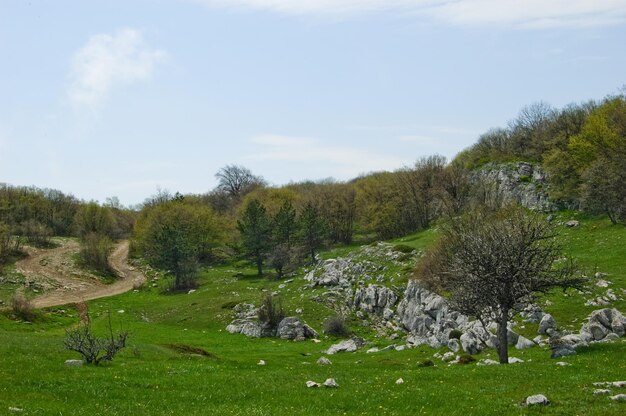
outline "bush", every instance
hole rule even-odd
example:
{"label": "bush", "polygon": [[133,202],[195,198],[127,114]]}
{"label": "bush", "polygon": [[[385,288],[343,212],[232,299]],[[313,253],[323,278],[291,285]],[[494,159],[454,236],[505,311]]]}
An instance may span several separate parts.
{"label": "bush", "polygon": [[448,334],[449,339],[460,339],[462,333],[463,332],[457,329],[454,329],[450,331],[449,336]]}
{"label": "bush", "polygon": [[415,250],[414,248],[408,245],[404,244],[398,244],[393,247],[393,250],[401,253],[408,254],[412,254]]}
{"label": "bush", "polygon": [[108,257],[113,248],[113,243],[107,236],[94,233],[90,233],[84,237],[80,252],[80,257],[84,265],[98,272],[109,275],[113,275],[114,273],[108,262]]}
{"label": "bush", "polygon": [[77,352],[82,355],[85,362],[89,364],[93,364],[97,365],[103,361],[112,361],[114,357],[121,349],[125,348],[128,335],[127,331],[114,335],[112,330],[110,312],[108,326],[109,336],[105,337],[97,337],[92,332],[90,319],[71,330],[67,330],[64,345],[66,349]]}
{"label": "bush", "polygon": [[275,299],[271,294],[267,294],[262,300],[261,305],[258,310],[258,317],[261,322],[268,325],[271,328],[277,328],[279,323],[284,319],[285,313],[280,299]]}
{"label": "bush", "polygon": [[469,364],[476,361],[476,359],[470,355],[469,354],[465,354],[461,356],[460,357],[458,361],[459,364]]}
{"label": "bush", "polygon": [[349,336],[351,332],[345,322],[344,318],[340,316],[334,316],[326,319],[324,323],[324,334],[332,336],[345,337]]}
{"label": "bush", "polygon": [[34,308],[29,300],[27,300],[22,294],[17,294],[12,297],[10,302],[13,313],[20,318],[27,321],[31,321],[35,318]]}

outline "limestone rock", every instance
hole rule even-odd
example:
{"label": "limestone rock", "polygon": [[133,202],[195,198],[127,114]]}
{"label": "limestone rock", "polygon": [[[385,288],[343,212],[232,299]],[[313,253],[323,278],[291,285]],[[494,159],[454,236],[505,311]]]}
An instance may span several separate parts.
{"label": "limestone rock", "polygon": [[448,347],[452,352],[456,353],[460,350],[461,346],[460,341],[457,339],[453,338],[448,341]]}
{"label": "limestone rock", "polygon": [[333,345],[325,352],[330,355],[335,354],[341,352],[354,352],[365,343],[363,341],[356,338],[345,340]]}
{"label": "limestone rock", "polygon": [[528,406],[537,405],[548,405],[551,403],[550,402],[546,396],[542,394],[536,394],[538,395],[533,395],[526,398],[526,403]]}
{"label": "limestone rock", "polygon": [[330,365],[333,363],[326,357],[321,357],[317,360],[317,364],[324,365]]}
{"label": "limestone rock", "polygon": [[607,395],[611,393],[611,390],[607,389],[595,389],[593,393],[594,396],[601,395]]}
{"label": "limestone rock", "polygon": [[531,348],[535,346],[534,342],[522,336],[519,336],[516,345],[516,349],[526,349]]}
{"label": "limestone rock", "polygon": [[75,367],[79,367],[83,365],[83,360],[69,359],[67,361],[66,359],[64,363],[66,366]]}
{"label": "limestone rock", "polygon": [[612,396],[610,398],[615,401],[626,402],[626,394],[620,394]]}
{"label": "limestone rock", "polygon": [[308,380],[310,381],[306,381],[306,387],[311,388],[321,387],[320,386],[320,384],[316,382],[312,381]]}
{"label": "limestone rock", "polygon": [[553,317],[549,314],[545,314],[542,318],[539,324],[538,333],[543,335],[547,334],[549,329],[551,329],[556,330],[557,328],[556,322]]}
{"label": "limestone rock", "polygon": [[400,378],[396,380],[395,384],[399,385],[404,384],[404,380],[401,378]]}
{"label": "limestone rock", "polygon": [[336,379],[331,378],[327,378],[323,384],[323,385],[328,388],[338,388],[339,386],[335,380]]}

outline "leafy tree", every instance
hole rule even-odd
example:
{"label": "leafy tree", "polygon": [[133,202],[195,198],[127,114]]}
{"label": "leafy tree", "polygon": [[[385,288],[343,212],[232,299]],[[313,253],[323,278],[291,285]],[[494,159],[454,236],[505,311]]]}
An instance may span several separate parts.
{"label": "leafy tree", "polygon": [[76,215],[75,222],[77,230],[79,236],[84,237],[90,234],[98,234],[112,237],[116,226],[114,217],[110,208],[105,206],[101,206],[95,202],[90,202],[80,207]]}
{"label": "leafy tree", "polygon": [[263,264],[271,247],[271,224],[265,208],[258,200],[254,199],[247,204],[243,212],[242,217],[238,222],[238,228],[242,239],[242,243],[245,254],[256,264],[259,276],[263,274]]}
{"label": "leafy tree", "polygon": [[285,267],[293,265],[297,262],[297,255],[295,247],[297,232],[298,234],[298,223],[296,219],[296,212],[291,202],[285,201],[272,220],[272,246],[269,258],[270,262],[276,270],[278,279],[282,277]]}
{"label": "leafy tree", "polygon": [[626,225],[626,161],[622,160],[616,161],[607,161],[603,158],[600,158],[583,173],[582,198],[583,208],[594,213],[602,213],[607,215],[613,224],[622,223]]}
{"label": "leafy tree", "polygon": [[585,280],[574,275],[575,270],[571,262],[562,262],[563,254],[554,239],[556,230],[546,221],[535,215],[528,214],[520,208],[507,208],[494,213],[474,212],[451,222],[442,229],[441,236],[434,248],[429,251],[416,270],[416,277],[430,285],[451,292],[451,302],[460,312],[477,317],[481,322],[494,321],[497,325],[498,348],[500,363],[508,363],[508,348],[507,325],[517,313],[516,305],[532,302],[536,293],[544,293],[554,288],[581,287]]}
{"label": "leafy tree", "polygon": [[173,200],[153,207],[146,212],[137,220],[134,233],[136,248],[152,265],[169,271],[175,278],[174,289],[183,290],[196,286],[196,275],[200,259],[210,257],[210,252],[222,243],[223,237],[219,223],[210,208],[206,206],[189,204],[180,200]]}
{"label": "leafy tree", "polygon": [[308,202],[305,206],[299,218],[301,240],[304,249],[306,253],[310,254],[312,263],[315,263],[316,259],[316,251],[323,246],[327,233],[327,225],[320,213],[319,209],[312,202]]}

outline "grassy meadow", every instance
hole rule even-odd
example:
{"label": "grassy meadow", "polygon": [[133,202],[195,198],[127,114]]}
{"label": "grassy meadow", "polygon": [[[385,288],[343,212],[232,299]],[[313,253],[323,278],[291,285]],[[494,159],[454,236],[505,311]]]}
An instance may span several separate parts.
{"label": "grassy meadow", "polygon": [[[109,310],[115,327],[130,330],[129,346],[111,363],[99,366],[68,367],[63,362],[80,356],[63,348],[64,331],[78,322],[78,314],[71,305],[41,311],[32,324],[11,319],[9,311],[0,315],[0,414],[47,415],[294,415],[387,415],[432,414],[453,415],[519,414],[626,415],[626,403],[613,402],[606,396],[594,396],[592,382],[626,380],[626,341],[593,344],[574,355],[553,361],[549,349],[536,347],[525,351],[511,350],[511,355],[526,362],[504,366],[450,365],[432,357],[437,351],[425,346],[413,349],[366,354],[366,349],[329,356],[332,365],[318,365],[316,361],[335,340],[320,336],[321,343],[249,338],[227,333],[224,328],[232,319],[231,306],[242,301],[258,304],[265,291],[279,291],[288,315],[294,315],[297,308],[304,309],[300,317],[321,333],[323,320],[334,314],[327,306],[309,299],[322,289],[303,289],[306,270],[300,270],[290,283],[257,277],[249,266],[242,262],[204,269],[200,288],[191,294],[163,294],[164,279],[152,280],[157,273],[148,274],[149,281],[143,288],[119,296],[88,302],[95,330],[104,335]],[[580,218],[580,228],[562,228],[561,239],[566,253],[575,257],[586,270],[606,272],[610,286],[621,299],[626,295],[621,289],[626,287],[626,229],[601,219]],[[540,300],[540,305],[555,317],[559,325],[577,332],[584,318],[597,307],[583,305],[588,298],[603,294],[607,288],[592,287],[592,293],[554,293]],[[435,240],[436,228],[392,241],[424,250]],[[353,321],[350,328],[378,347],[400,342],[376,337],[373,331]],[[528,395],[543,393],[553,402],[547,407],[529,408],[522,405]],[[334,377],[340,388],[306,388],[306,380],[321,382]],[[534,338],[537,325],[527,324],[518,332]],[[325,252],[325,259],[346,254],[354,247]],[[475,357],[497,359],[496,351],[488,350]],[[626,312],[626,300],[612,302],[612,306]],[[436,366],[421,368],[418,364],[431,358]],[[561,213],[561,220],[577,217],[575,213]],[[394,269],[406,279],[411,271]],[[612,394],[626,393],[626,388],[615,389]],[[566,361],[570,366],[557,366],[556,361]],[[395,384],[400,377],[404,384]]]}

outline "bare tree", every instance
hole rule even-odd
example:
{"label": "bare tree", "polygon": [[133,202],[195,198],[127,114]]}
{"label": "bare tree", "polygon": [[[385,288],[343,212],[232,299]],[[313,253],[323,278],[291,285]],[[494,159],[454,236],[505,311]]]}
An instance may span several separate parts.
{"label": "bare tree", "polygon": [[107,337],[98,337],[93,334],[91,327],[91,322],[87,311],[85,321],[80,324],[76,328],[66,331],[66,337],[64,341],[64,345],[66,349],[77,352],[82,355],[86,363],[97,365],[103,361],[112,361],[114,357],[121,349],[125,348],[128,336],[128,332],[124,331],[118,334],[113,334],[111,319],[111,315],[109,310],[108,317],[108,333]]}
{"label": "bare tree", "polygon": [[547,292],[554,288],[582,287],[586,280],[575,275],[575,267],[571,261],[562,261],[563,255],[555,240],[555,228],[536,214],[529,214],[520,208],[509,207],[495,212],[477,211],[455,220],[442,228],[441,239],[419,264],[415,276],[429,285],[451,292],[451,305],[462,313],[475,316],[482,322],[496,322],[497,328],[498,348],[500,363],[508,363],[508,346],[507,325],[518,312],[516,306],[534,301],[535,294]]}
{"label": "bare tree", "polygon": [[266,183],[262,177],[254,175],[250,170],[242,166],[236,165],[227,165],[219,170],[215,175],[219,182],[217,188],[235,198],[241,197],[252,190],[256,187],[265,185]]}

